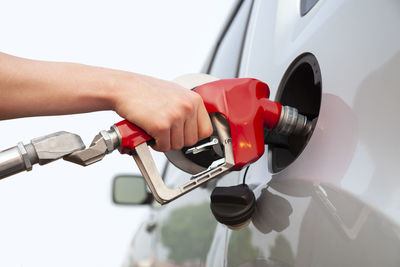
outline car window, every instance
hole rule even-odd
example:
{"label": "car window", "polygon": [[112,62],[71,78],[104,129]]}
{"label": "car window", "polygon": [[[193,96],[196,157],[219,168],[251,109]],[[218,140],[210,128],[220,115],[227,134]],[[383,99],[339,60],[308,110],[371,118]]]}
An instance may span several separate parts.
{"label": "car window", "polygon": [[251,0],[243,0],[239,6],[233,19],[221,38],[218,44],[209,68],[209,73],[214,76],[222,79],[225,78],[233,78],[237,77],[238,69],[240,63],[240,59],[242,51],[243,43],[248,23],[248,20],[253,1]]}

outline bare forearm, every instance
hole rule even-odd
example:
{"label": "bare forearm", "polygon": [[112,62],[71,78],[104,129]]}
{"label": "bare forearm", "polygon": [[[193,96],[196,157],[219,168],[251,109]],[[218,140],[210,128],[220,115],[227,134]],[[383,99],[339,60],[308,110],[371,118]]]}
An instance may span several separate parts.
{"label": "bare forearm", "polygon": [[30,116],[51,115],[78,113],[109,109],[113,109],[113,100],[112,96],[113,86],[118,75],[122,75],[123,71],[118,71],[72,63],[62,63],[39,61],[20,58],[5,54],[0,53],[0,119],[6,119]]}
{"label": "bare forearm", "polygon": [[0,120],[22,117],[79,113],[103,110],[114,110],[122,117],[142,128],[156,140],[155,149],[166,152],[170,149],[179,149],[183,146],[193,145],[198,140],[211,135],[212,131],[211,123],[201,97],[197,94],[174,83],[138,74],[122,71],[71,63],[62,63],[38,61],[20,58],[0,53]]}

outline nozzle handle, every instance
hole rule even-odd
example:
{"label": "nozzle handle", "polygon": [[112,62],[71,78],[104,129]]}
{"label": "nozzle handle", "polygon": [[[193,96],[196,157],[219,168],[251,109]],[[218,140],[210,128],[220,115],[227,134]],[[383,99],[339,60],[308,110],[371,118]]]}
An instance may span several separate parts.
{"label": "nozzle handle", "polygon": [[115,124],[120,141],[120,145],[119,150],[121,154],[130,154],[134,148],[135,148],[139,145],[145,142],[152,142],[154,139],[150,136],[142,129],[126,120],[124,120]]}

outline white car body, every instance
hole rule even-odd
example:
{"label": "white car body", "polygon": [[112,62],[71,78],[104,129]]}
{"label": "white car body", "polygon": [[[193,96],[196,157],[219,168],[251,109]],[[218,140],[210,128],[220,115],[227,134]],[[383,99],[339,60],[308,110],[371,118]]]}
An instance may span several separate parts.
{"label": "white car body", "polygon": [[[226,33],[213,58],[209,73],[220,78],[251,77],[264,81],[271,87],[271,99],[276,99],[283,76],[294,60],[305,53],[313,54],[318,63],[322,80],[322,95],[318,119],[309,142],[294,162],[279,172],[273,173],[267,168],[271,163],[267,153],[249,168],[246,181],[257,197],[256,211],[249,226],[239,231],[234,231],[216,222],[208,208],[210,192],[215,185],[198,189],[163,207],[153,207],[152,215],[135,237],[126,262],[127,266],[361,266],[400,266],[400,181],[399,177],[400,125],[398,121],[400,93],[400,1],[368,1],[320,0],[311,8],[307,14],[301,15],[302,1],[279,0],[256,0],[243,2],[241,9],[250,10],[249,20],[245,24],[246,31],[237,62],[237,68],[231,64],[234,56],[224,59],[224,48],[236,46],[230,38],[240,39],[240,35]],[[187,180],[189,175],[169,165],[164,179],[171,188]],[[230,173],[217,181],[217,186],[228,186],[240,183],[245,175],[243,171]],[[199,236],[207,240],[197,242]],[[230,26],[235,27],[235,19]],[[232,41],[232,45],[224,44]]]}

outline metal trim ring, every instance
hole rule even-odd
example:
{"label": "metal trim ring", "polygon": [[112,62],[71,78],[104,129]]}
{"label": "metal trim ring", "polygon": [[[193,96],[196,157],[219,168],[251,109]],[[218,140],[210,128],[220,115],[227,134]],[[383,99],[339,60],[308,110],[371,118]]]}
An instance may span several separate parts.
{"label": "metal trim ring", "polygon": [[26,170],[28,171],[32,170],[32,164],[31,164],[27,150],[25,148],[24,144],[21,142],[20,141],[17,145],[19,152],[23,160],[25,167]]}

